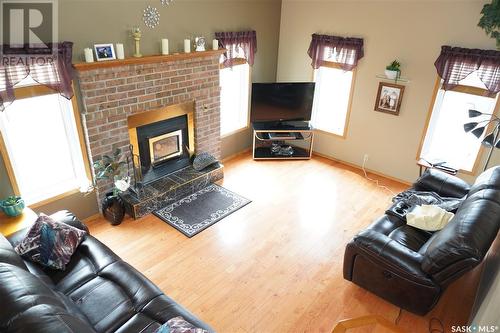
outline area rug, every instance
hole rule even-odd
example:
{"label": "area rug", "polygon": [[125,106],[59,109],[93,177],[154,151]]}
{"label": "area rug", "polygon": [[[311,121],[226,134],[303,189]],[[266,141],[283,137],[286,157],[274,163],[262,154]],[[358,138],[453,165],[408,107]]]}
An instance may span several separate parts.
{"label": "area rug", "polygon": [[251,201],[235,193],[215,184],[211,184],[195,193],[152,213],[188,237],[192,237],[229,215],[250,203]]}

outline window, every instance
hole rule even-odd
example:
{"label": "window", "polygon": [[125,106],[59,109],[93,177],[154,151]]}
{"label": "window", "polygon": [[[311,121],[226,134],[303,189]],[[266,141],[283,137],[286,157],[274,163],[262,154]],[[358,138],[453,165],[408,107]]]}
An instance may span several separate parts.
{"label": "window", "polygon": [[339,67],[337,68],[334,63],[328,62],[322,62],[325,64],[315,71],[315,81],[316,83],[312,119],[311,123],[314,128],[341,136],[345,136],[347,127],[348,117],[350,106],[350,98],[353,85],[353,71],[345,71]]}
{"label": "window", "polygon": [[246,127],[248,126],[249,97],[250,81],[250,68],[248,63],[241,61],[240,64],[221,69],[220,74],[221,96],[221,135],[226,135]]}
{"label": "window", "polygon": [[[458,86],[451,90],[446,91],[441,88],[437,91],[434,101],[428,125],[425,131],[425,135],[419,156],[430,162],[441,160],[449,163],[453,167],[468,172],[472,172],[477,160],[481,146],[481,141],[471,134],[464,131],[464,124],[471,121],[468,116],[468,110],[473,109],[485,113],[493,113],[496,103],[496,98],[485,97],[486,93],[485,87],[475,71],[460,82]],[[485,116],[481,118],[474,118],[474,121],[487,121],[491,116]]]}
{"label": "window", "polygon": [[78,131],[71,101],[42,86],[16,89],[16,95],[25,88],[37,92],[44,92],[34,95],[18,96],[15,102],[0,113],[0,129],[5,146],[4,158],[9,162],[14,178],[15,187],[28,204],[34,204],[81,187],[88,183]]}

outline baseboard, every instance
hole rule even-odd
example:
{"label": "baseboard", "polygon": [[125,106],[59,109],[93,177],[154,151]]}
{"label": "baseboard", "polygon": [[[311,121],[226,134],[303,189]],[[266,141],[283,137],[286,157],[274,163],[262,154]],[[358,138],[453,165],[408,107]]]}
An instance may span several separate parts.
{"label": "baseboard", "polygon": [[82,222],[86,224],[91,221],[95,220],[102,217],[102,214],[101,213],[97,213],[95,214],[90,216],[82,220]]}
{"label": "baseboard", "polygon": [[[362,166],[352,163],[335,158],[331,156],[320,153],[313,151],[313,155],[314,155],[325,158],[329,160],[355,168],[361,170],[363,169]],[[383,173],[366,168],[365,169],[366,171],[372,174],[389,179],[390,180],[395,181],[411,187],[412,183],[406,181],[398,178],[387,175]]]}
{"label": "baseboard", "polygon": [[224,163],[235,158],[248,153],[251,152],[252,148],[250,147],[247,148],[241,151],[234,154],[228,156],[221,160],[223,161],[220,162]]}

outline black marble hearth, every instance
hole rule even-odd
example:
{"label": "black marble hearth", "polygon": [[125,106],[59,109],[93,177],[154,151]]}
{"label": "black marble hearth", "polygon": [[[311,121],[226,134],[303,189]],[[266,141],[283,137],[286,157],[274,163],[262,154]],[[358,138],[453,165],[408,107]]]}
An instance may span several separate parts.
{"label": "black marble hearth", "polygon": [[223,165],[219,163],[208,167],[204,170],[200,172],[195,170],[190,166],[181,169],[150,183],[146,184],[139,194],[131,193],[130,191],[120,194],[125,204],[126,210],[129,215],[136,219],[142,217],[177,201],[189,195],[194,193],[212,183],[223,178]]}

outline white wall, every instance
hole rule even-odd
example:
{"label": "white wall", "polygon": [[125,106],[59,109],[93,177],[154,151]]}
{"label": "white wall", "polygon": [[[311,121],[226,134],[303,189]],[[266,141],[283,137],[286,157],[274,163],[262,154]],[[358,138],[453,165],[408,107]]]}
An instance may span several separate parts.
{"label": "white wall", "polygon": [[[353,1],[305,1],[283,0],[282,4],[277,77],[278,81],[311,81],[313,73],[307,51],[312,32],[364,38],[365,54],[358,66],[348,133],[346,139],[318,133],[315,143],[315,151],[358,165],[362,163],[364,153],[369,154],[368,168],[408,182],[414,181],[418,174],[416,156],[437,76],[433,64],[440,52],[441,45],[448,45],[472,48],[495,49],[495,43],[477,25],[482,7],[486,1],[426,1],[422,0],[404,1],[400,0],[386,1],[357,0]],[[406,85],[400,115],[395,116],[373,111],[379,80],[376,74],[382,74],[387,64],[396,58],[402,62],[402,75],[412,80]],[[500,153],[498,149],[490,165],[500,164]],[[463,177],[470,181],[472,177]]]}

